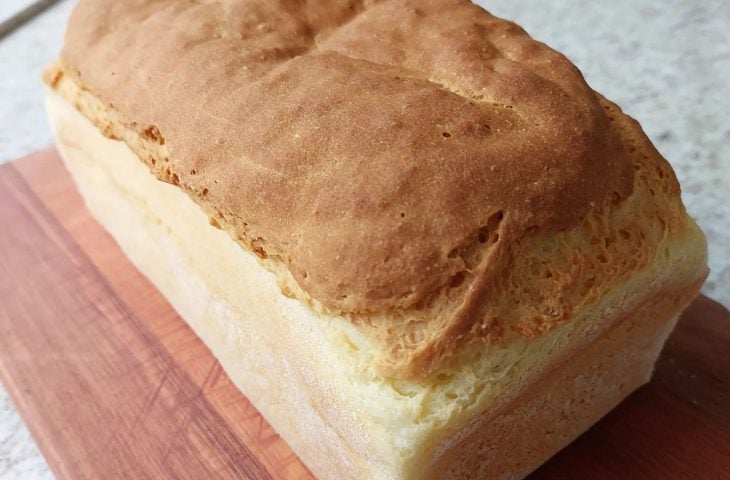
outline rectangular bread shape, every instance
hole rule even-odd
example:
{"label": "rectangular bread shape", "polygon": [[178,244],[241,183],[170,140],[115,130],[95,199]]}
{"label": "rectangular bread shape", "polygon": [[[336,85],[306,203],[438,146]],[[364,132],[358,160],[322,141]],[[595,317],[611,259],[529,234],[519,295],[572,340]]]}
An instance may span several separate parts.
{"label": "rectangular bread shape", "polygon": [[45,72],[48,112],[61,154],[91,212],[211,350],[231,378],[319,479],[515,479],[524,477],[650,378],[654,363],[680,312],[697,293],[707,273],[705,237],[683,208],[675,175],[635,121],[594,91],[565,57],[533,39],[517,26],[462,0],[352,2],[205,2],[80,0],[71,18],[61,59]]}

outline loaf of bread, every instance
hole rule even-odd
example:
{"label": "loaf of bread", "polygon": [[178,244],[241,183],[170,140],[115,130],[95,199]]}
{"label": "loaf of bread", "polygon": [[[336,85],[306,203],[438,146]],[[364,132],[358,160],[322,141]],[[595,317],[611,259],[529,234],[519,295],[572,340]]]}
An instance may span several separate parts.
{"label": "loaf of bread", "polygon": [[147,275],[218,358],[228,375],[320,479],[515,479],[524,477],[650,378],[653,365],[680,312],[697,293],[707,273],[705,237],[684,210],[674,173],[633,119],[591,89],[568,59],[528,36],[521,28],[463,0],[313,1],[228,0],[215,2],[81,0],[72,14],[60,60],[45,71],[48,110],[60,151],[88,206],[139,269]]}

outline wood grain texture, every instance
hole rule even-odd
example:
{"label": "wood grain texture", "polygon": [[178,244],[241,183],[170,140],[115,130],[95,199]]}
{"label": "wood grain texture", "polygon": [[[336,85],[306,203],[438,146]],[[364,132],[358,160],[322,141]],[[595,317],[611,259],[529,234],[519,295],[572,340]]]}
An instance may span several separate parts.
{"label": "wood grain texture", "polygon": [[[90,217],[54,150],[48,150],[0,167],[0,375],[55,473],[61,478],[214,478],[289,479],[312,478],[308,471],[247,400],[233,386],[209,352],[148,281],[128,261],[107,233]],[[652,382],[633,395],[611,414],[532,475],[533,479],[721,479],[730,478],[730,313],[720,305],[702,296],[689,308],[667,344]]]}

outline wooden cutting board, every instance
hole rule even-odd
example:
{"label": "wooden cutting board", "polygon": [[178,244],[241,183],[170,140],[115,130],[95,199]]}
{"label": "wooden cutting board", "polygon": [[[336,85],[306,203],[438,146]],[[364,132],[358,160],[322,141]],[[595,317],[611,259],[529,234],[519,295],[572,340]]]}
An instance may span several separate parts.
{"label": "wooden cutting board", "polygon": [[[108,234],[90,217],[55,151],[46,150],[0,168],[0,375],[56,476],[78,479],[212,478],[293,479],[313,477],[241,393],[236,390],[213,357],[154,287],[127,260]],[[663,352],[653,380],[530,477],[536,479],[730,479],[730,312],[710,299],[700,296],[686,312]]]}

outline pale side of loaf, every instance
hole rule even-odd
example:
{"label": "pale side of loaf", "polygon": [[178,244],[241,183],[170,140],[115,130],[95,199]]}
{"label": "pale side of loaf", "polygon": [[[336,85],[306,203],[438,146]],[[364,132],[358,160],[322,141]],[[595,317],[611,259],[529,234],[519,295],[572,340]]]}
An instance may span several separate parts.
{"label": "pale side of loaf", "polygon": [[63,99],[51,91],[46,104],[63,157],[92,213],[111,233],[136,266],[148,276],[218,358],[227,373],[320,480],[348,478],[394,480],[428,479],[522,478],[591,425],[649,378],[656,358],[679,313],[696,293],[706,273],[703,236],[691,220],[667,241],[666,254],[657,257],[630,280],[614,286],[611,293],[576,319],[538,338],[464,352],[433,381],[405,381],[381,376],[373,366],[375,345],[345,318],[318,313],[299,301],[282,295],[275,277],[220,230],[211,227],[201,209],[176,187],[158,181],[123,142],[104,138],[94,125]]}

